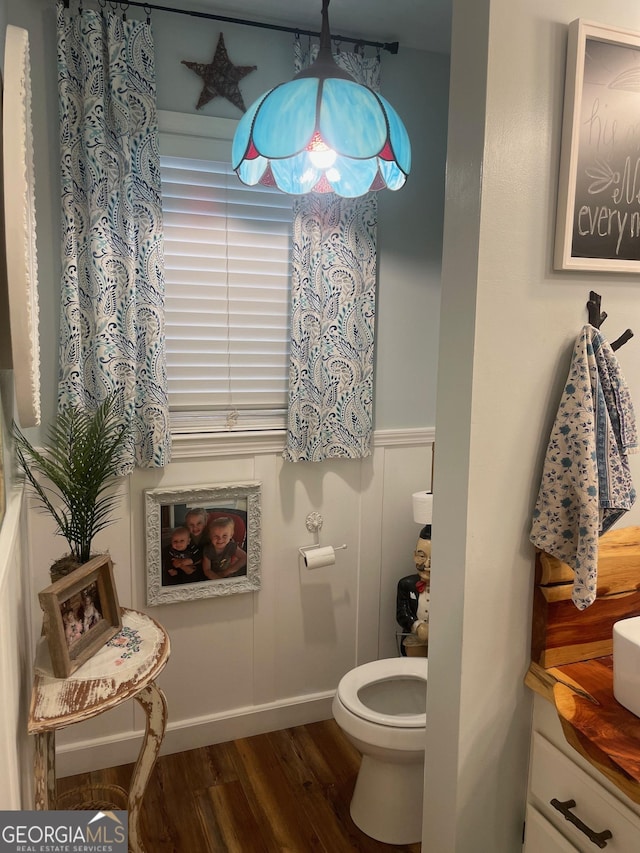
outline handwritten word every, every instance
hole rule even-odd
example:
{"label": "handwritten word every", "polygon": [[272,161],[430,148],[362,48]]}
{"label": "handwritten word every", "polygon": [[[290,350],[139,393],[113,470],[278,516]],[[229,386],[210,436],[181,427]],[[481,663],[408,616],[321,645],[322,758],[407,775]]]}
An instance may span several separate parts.
{"label": "handwritten word every", "polygon": [[612,235],[617,235],[616,248],[616,255],[619,251],[622,239],[628,225],[628,233],[631,238],[640,237],[640,212],[633,212],[630,216],[628,211],[622,212],[618,209],[605,206],[596,206],[582,205],[578,211],[576,227],[580,236],[589,236],[608,237]]}

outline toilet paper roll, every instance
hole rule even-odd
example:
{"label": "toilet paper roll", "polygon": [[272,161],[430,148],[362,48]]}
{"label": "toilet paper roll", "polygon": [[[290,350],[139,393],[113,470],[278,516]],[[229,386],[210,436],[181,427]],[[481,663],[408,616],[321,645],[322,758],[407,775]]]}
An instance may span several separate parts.
{"label": "toilet paper roll", "polygon": [[313,548],[305,551],[304,556],[305,566],[309,569],[321,568],[335,564],[335,552],[332,546]]}
{"label": "toilet paper roll", "polygon": [[433,498],[433,493],[426,491],[417,492],[412,495],[413,511],[414,522],[421,524],[428,524],[432,523]]}

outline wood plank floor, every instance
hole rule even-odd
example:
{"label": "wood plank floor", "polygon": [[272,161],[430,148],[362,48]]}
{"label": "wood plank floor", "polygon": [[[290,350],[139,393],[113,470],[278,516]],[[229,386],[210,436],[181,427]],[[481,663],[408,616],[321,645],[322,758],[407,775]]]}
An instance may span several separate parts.
{"label": "wood plank floor", "polygon": [[[142,818],[142,832],[148,853],[352,853],[420,853],[421,844],[398,846],[383,844],[368,837],[355,826],[349,815],[349,805],[361,758],[332,719],[275,732],[161,757],[156,765],[145,796]],[[58,780],[58,794],[91,784],[117,784],[127,788],[133,764]]]}

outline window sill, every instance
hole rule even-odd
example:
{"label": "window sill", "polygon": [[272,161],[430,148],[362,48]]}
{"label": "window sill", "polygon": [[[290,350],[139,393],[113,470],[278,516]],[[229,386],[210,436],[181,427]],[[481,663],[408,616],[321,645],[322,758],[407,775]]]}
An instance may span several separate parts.
{"label": "window sill", "polygon": [[270,453],[282,453],[285,447],[286,432],[282,429],[261,431],[241,432],[172,434],[172,461],[179,459],[218,456],[251,455]]}
{"label": "window sill", "polygon": [[[280,454],[285,450],[286,430],[282,429],[275,430],[198,433],[172,433],[172,462],[180,459],[222,456],[272,454]],[[380,430],[374,432],[373,447],[421,446],[435,442],[435,432],[434,428],[416,428],[414,429]]]}

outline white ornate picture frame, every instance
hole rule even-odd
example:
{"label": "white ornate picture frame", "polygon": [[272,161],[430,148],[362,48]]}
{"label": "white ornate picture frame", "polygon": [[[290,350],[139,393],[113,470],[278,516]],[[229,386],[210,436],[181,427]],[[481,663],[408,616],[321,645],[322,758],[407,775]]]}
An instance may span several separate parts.
{"label": "white ornate picture frame", "polygon": [[13,366],[18,419],[22,428],[40,424],[40,392],[38,282],[36,235],[29,41],[28,31],[8,24],[6,31],[4,69],[3,120],[3,169],[5,232],[7,275]]}
{"label": "white ornate picture frame", "polygon": [[[145,490],[147,589],[147,605],[159,605],[260,590],[261,582],[260,572],[261,554],[261,484],[255,481],[208,486]],[[212,560],[207,557],[209,541],[207,526],[213,521],[230,522],[233,535],[232,553],[241,555],[237,571],[230,565],[230,573],[219,572],[220,576],[205,577],[202,566],[212,569]],[[177,568],[181,563],[172,561],[172,535],[182,530],[194,564],[201,562],[197,570]],[[199,539],[185,532],[184,528],[194,514],[204,519],[204,529]]]}

